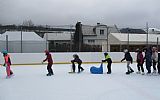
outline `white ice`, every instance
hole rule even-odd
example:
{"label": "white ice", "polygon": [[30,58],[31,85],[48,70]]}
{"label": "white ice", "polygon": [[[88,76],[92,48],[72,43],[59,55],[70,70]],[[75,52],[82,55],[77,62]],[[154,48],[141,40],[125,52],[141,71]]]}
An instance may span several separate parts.
{"label": "white ice", "polygon": [[[85,71],[79,74],[69,74],[70,68],[70,64],[61,64],[53,65],[53,67],[55,75],[53,76],[46,76],[47,71],[46,69],[46,65],[42,65],[12,66],[12,69],[15,74],[16,75],[9,79],[4,78],[6,75],[4,67],[0,67],[0,100],[160,100],[160,75],[156,76],[151,75],[151,76],[144,75],[140,75],[135,73],[128,75],[125,74],[126,70],[126,64],[124,63],[113,63],[112,68],[112,74],[108,75],[107,73],[106,75],[106,64],[104,64],[104,74],[99,75],[95,75],[91,74],[89,70],[91,66],[95,66],[99,67],[100,64],[83,64]],[[137,68],[135,63],[131,65],[136,72]]]}

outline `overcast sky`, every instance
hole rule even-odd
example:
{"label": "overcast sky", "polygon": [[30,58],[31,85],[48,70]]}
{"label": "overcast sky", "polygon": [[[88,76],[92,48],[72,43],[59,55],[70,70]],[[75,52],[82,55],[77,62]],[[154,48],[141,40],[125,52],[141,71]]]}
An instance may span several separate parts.
{"label": "overcast sky", "polygon": [[104,24],[111,25],[115,24],[119,27],[145,27],[146,22],[148,22],[150,27],[153,27],[160,28],[160,0],[0,0],[0,24],[19,24],[23,23],[24,20],[32,20],[34,24],[41,25],[47,24],[50,25],[68,25],[72,24],[75,25],[77,21],[81,21],[83,25],[84,24],[90,25],[94,25],[99,22]]}

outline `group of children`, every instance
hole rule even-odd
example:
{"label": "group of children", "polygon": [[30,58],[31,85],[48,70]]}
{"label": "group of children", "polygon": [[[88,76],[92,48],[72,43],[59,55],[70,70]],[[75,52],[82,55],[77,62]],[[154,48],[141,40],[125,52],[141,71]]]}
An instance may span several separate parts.
{"label": "group of children", "polygon": [[[159,64],[157,64],[158,62],[158,52],[156,47],[151,47],[153,48],[146,48],[142,50],[138,49],[136,50],[137,56],[136,60],[137,64],[138,72],[135,73],[144,75],[145,73],[144,74],[144,70],[143,66],[145,60],[146,63],[146,68],[148,72],[145,74],[151,74],[151,66],[153,66],[153,70],[152,74],[157,74],[157,70],[158,70],[158,74],[160,74],[160,69]],[[10,56],[6,50],[5,50],[3,51],[2,51],[5,62],[3,66],[7,67],[6,68],[7,77],[5,78],[9,78],[14,75],[11,69],[10,70],[11,62]],[[127,64],[127,70],[126,74],[129,74],[134,72],[135,71],[131,68],[130,64],[134,63],[133,62],[133,59],[130,53],[126,48],[124,51],[125,54],[124,57],[121,61],[121,62],[125,60],[126,60]],[[43,60],[42,63],[46,61],[48,61],[48,63],[47,68],[48,72],[47,76],[51,76],[54,75],[52,68],[53,62],[52,56],[49,51],[45,50],[46,59]],[[81,67],[82,61],[77,54],[74,54],[73,57],[75,59],[71,60],[72,66],[72,73],[75,73],[75,61],[78,65],[78,73],[82,72],[83,70],[84,72],[84,68]],[[108,53],[105,52],[104,54],[105,58],[106,59],[102,60],[102,63],[105,62],[109,63],[107,65],[107,70],[108,68],[107,74],[111,74],[111,68],[112,60]],[[144,51],[145,55],[144,57],[142,51]],[[157,66],[157,69],[156,67]]]}
{"label": "group of children", "polygon": [[[136,50],[137,56],[137,58],[136,59],[138,72],[135,73],[144,75],[144,73],[145,75],[143,66],[144,62],[145,62],[147,73],[146,73],[147,75],[154,74],[152,75],[157,75],[157,71],[159,75],[160,73],[160,66],[158,62],[158,51],[156,47],[148,47],[150,48],[145,48],[142,50],[138,49]],[[124,50],[125,55],[123,59],[122,58],[121,62],[124,60],[126,60],[127,64],[127,70],[126,74],[129,74],[134,72],[134,71],[130,66],[130,65],[133,61],[133,59],[131,55],[127,49]],[[153,71],[151,74],[151,66],[153,66]],[[144,51],[145,55],[144,57],[142,51]]]}

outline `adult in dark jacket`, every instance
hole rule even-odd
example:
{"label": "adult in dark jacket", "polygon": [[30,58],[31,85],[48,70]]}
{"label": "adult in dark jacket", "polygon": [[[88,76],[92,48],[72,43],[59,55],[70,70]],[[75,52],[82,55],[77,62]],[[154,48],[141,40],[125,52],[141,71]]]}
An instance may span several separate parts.
{"label": "adult in dark jacket", "polygon": [[111,58],[108,53],[104,53],[105,59],[106,60],[102,60],[102,62],[106,62],[107,60],[108,65],[107,66],[108,70],[107,74],[111,74],[111,66],[112,62]]}
{"label": "adult in dark jacket", "polygon": [[152,57],[151,59],[152,55],[152,52],[150,48],[146,48],[144,49],[145,55],[144,59],[146,60],[146,68],[148,72],[147,73],[147,74],[151,74],[151,70],[152,62]]}
{"label": "adult in dark jacket", "polygon": [[125,60],[127,61],[127,70],[126,74],[129,74],[134,72],[134,71],[130,66],[131,63],[132,65],[133,59],[128,50],[126,48],[124,51],[125,54],[124,57],[121,61],[121,62]]}
{"label": "adult in dark jacket", "polygon": [[81,67],[82,61],[77,54],[74,54],[73,57],[75,59],[71,60],[73,72],[75,72],[75,63],[73,62],[77,62],[78,64],[78,73],[82,72],[84,69]]}
{"label": "adult in dark jacket", "polygon": [[47,69],[48,71],[47,77],[48,76],[54,75],[52,68],[53,63],[52,56],[47,49],[46,51],[45,49],[45,55],[47,56],[46,59],[43,60],[43,62],[48,61]]}

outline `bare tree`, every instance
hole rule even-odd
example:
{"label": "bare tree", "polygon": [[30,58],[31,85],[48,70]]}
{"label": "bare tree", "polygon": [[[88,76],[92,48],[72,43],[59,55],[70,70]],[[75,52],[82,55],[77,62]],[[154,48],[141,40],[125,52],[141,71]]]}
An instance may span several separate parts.
{"label": "bare tree", "polygon": [[33,24],[32,20],[24,20],[22,25],[25,26],[34,26],[34,22]]}

